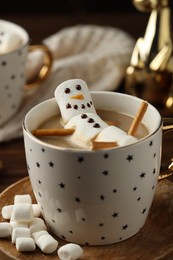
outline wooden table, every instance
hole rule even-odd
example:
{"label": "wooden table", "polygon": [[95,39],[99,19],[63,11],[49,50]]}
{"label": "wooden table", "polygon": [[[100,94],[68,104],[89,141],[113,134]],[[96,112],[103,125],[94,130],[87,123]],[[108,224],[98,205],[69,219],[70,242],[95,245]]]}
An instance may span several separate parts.
{"label": "wooden table", "polygon": [[[148,19],[148,14],[145,14],[135,11],[130,13],[126,12],[96,13],[66,13],[61,14],[57,13],[50,13],[48,14],[44,13],[36,14],[38,13],[10,14],[2,14],[1,19],[9,20],[23,26],[28,32],[31,38],[32,44],[40,43],[43,39],[65,27],[80,24],[89,24],[108,25],[122,29],[131,34],[136,39],[144,32]],[[24,151],[23,138],[7,141],[9,142],[0,143],[0,158],[3,163],[3,168],[0,172],[0,192],[1,192],[10,185],[20,180],[28,175],[27,171]],[[165,239],[164,253],[162,250],[162,257],[156,259],[173,259],[173,213],[171,216],[170,209],[173,212],[173,204],[170,203],[171,209],[165,206],[165,211],[163,212],[164,206],[156,213],[161,214],[161,218],[157,216],[160,220],[163,219],[163,214],[171,218],[170,226],[172,222],[172,229],[168,227],[168,234],[164,231]],[[164,145],[165,152],[163,158],[166,159],[170,158],[170,154],[173,153],[173,149],[171,143],[171,137],[173,140],[173,134],[171,134]],[[114,258],[110,258],[110,251],[113,246],[105,247],[105,252],[102,248],[101,252],[104,254],[98,256],[99,258],[89,258],[81,258],[84,259],[96,260],[99,259],[108,260],[116,258],[116,254]],[[173,112],[161,109],[160,111],[162,115],[166,115],[172,116]],[[171,180],[165,180],[165,187],[170,189],[172,183]],[[118,259],[130,259],[134,260],[139,258],[128,258],[128,250],[124,257],[117,258]],[[157,251],[160,244],[159,238],[154,241]],[[150,239],[151,244],[147,244],[146,250],[152,250],[152,240]],[[139,251],[143,241],[134,240],[136,244],[139,243]],[[154,255],[159,257],[158,250],[157,253],[152,252],[152,259],[155,259]],[[125,249],[124,245],[121,247],[120,243],[117,250]],[[144,260],[149,258],[142,257],[139,252],[139,257]],[[172,242],[172,246],[166,247],[166,240],[169,246]],[[148,229],[148,238],[150,235],[150,230],[153,235],[151,230]],[[170,193],[170,199],[173,198],[173,194]],[[105,253],[108,247],[109,254]],[[167,226],[161,224],[162,228]],[[130,243],[129,246],[136,246]],[[100,250],[94,248],[93,251]],[[147,243],[147,239],[145,239],[145,243]],[[167,192],[167,198],[169,195]],[[160,202],[156,202],[157,205]],[[167,209],[169,212],[166,212]]]}

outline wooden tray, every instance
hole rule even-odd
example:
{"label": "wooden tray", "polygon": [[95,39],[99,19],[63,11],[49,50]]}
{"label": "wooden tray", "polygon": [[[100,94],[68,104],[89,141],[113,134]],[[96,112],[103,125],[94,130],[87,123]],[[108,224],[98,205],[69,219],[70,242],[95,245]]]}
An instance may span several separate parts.
{"label": "wooden tray", "polygon": [[[125,241],[114,244],[105,246],[82,246],[84,253],[80,259],[87,260],[122,260],[126,259],[131,260],[141,259],[139,260],[158,259],[162,259],[169,260],[173,259],[173,184],[171,180],[166,179],[159,182],[153,203],[147,221],[139,233]],[[11,243],[10,239],[0,239],[0,259],[4,260],[8,259],[29,260],[38,260],[45,259],[43,260],[58,259],[57,252],[50,255],[43,254],[38,248],[33,253],[21,253],[16,250],[15,246]],[[28,177],[27,177],[12,185],[0,194],[0,210],[5,205],[13,204],[13,199],[16,194],[31,194],[34,203],[35,200]],[[66,243],[57,237],[60,246]],[[0,221],[3,221],[2,216],[0,212]]]}

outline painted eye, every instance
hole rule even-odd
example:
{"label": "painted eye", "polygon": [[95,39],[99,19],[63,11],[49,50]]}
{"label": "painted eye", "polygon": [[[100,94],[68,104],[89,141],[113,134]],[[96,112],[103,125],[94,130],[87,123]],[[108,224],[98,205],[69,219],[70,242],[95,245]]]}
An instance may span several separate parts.
{"label": "painted eye", "polygon": [[67,94],[69,94],[71,92],[70,89],[71,88],[67,88],[63,91]]}
{"label": "painted eye", "polygon": [[76,89],[79,90],[83,89],[80,87],[82,86],[78,84],[77,86],[76,84]]}

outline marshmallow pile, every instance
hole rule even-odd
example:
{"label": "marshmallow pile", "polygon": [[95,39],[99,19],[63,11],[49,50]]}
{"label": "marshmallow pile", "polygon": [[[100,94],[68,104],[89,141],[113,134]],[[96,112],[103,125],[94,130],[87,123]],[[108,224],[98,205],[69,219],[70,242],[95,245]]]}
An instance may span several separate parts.
{"label": "marshmallow pile", "polygon": [[1,27],[0,29],[0,54],[4,54],[12,51],[16,49],[22,42],[22,41],[21,37],[17,34],[13,32],[4,30]]}
{"label": "marshmallow pile", "polygon": [[75,143],[84,148],[93,149],[93,141],[98,142],[113,142],[120,146],[128,145],[133,143],[138,140],[134,137],[129,135],[121,129],[115,126],[111,126],[102,120],[96,112],[87,84],[83,80],[79,79],[71,79],[73,80],[68,80],[62,83],[56,88],[55,93],[55,98],[58,104],[61,113],[62,119],[62,124],[66,129],[71,128],[75,129],[74,133],[71,137],[71,141]]}
{"label": "marshmallow pile", "polygon": [[36,250],[36,245],[44,254],[50,254],[56,251],[58,255],[61,260],[74,260],[79,258],[83,254],[83,250],[79,245],[71,243],[65,244],[67,245],[62,246],[57,250],[58,246],[58,241],[51,235],[49,233],[46,226],[44,221],[41,217],[41,210],[39,204],[32,204],[32,200],[30,194],[26,194],[22,195],[15,195],[14,200],[14,205],[7,205],[3,207],[1,212],[4,219],[9,221],[4,222],[0,222],[0,238],[7,238],[11,236],[11,242],[15,245],[17,250],[21,252],[32,251]]}

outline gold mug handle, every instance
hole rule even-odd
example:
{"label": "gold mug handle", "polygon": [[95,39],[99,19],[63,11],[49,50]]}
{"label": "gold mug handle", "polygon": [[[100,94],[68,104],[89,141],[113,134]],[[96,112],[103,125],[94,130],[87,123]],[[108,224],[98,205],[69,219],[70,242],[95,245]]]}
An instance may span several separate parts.
{"label": "gold mug handle", "polygon": [[28,51],[31,52],[36,51],[34,50],[39,50],[43,52],[44,54],[44,58],[43,63],[39,71],[35,77],[31,80],[25,84],[25,89],[30,89],[36,86],[42,85],[40,84],[46,79],[50,72],[52,66],[53,60],[52,54],[51,53],[49,49],[46,45],[31,45],[28,47]]}
{"label": "gold mug handle", "polygon": [[[161,165],[159,179],[160,180],[167,178],[173,174],[173,158],[171,158],[171,159]],[[166,133],[173,130],[173,118],[163,118],[163,134],[167,134]]]}

